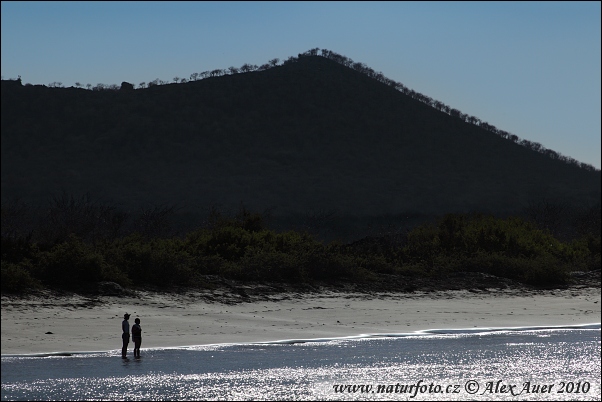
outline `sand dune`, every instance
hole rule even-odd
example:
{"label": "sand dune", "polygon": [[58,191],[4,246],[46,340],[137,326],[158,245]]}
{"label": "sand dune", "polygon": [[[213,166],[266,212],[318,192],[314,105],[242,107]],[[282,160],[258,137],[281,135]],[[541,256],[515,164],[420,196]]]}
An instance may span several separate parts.
{"label": "sand dune", "polygon": [[139,291],[127,297],[105,296],[90,298],[78,295],[59,296],[47,294],[22,299],[2,296],[1,335],[1,355],[56,352],[103,351],[121,349],[121,321],[125,311],[131,314],[131,324],[137,316],[142,320],[143,336],[142,348],[301,339],[324,338],[383,333],[401,333],[438,328],[508,327],[583,324],[600,322],[600,288],[573,288],[564,290],[533,291],[495,290],[478,292],[460,291],[402,294],[379,294],[345,293],[329,291],[311,294],[281,293],[250,302],[233,297],[225,298],[218,294],[209,299],[206,292],[189,292],[179,295]]}

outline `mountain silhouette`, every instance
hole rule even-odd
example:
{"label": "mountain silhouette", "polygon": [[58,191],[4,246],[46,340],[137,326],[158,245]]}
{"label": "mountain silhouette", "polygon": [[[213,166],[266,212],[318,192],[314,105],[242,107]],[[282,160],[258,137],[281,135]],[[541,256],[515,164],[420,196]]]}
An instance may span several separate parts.
{"label": "mountain silhouette", "polygon": [[539,200],[556,200],[577,205],[592,205],[600,201],[600,170],[587,169],[547,156],[423,103],[374,78],[325,57],[310,55],[263,70],[210,77],[195,81],[135,89],[130,85],[122,85],[120,90],[92,90],[25,85],[18,81],[2,81],[2,162],[1,187],[3,200],[18,198],[40,204],[57,192],[88,193],[126,208],[162,204],[176,205],[183,211],[197,211],[214,205],[236,209],[241,203],[254,210],[271,209],[276,216],[292,216],[314,211],[334,211],[342,216],[383,216],[399,214],[437,214],[475,211],[508,214]]}

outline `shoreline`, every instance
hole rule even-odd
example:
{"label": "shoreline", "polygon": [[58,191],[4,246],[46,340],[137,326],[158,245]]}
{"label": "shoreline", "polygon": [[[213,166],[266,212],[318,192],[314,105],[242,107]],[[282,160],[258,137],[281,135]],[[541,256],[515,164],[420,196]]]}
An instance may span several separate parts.
{"label": "shoreline", "polygon": [[[568,326],[600,323],[601,292],[599,287],[573,287],[565,289],[544,290],[510,289],[463,290],[403,293],[369,293],[329,290],[313,293],[284,292],[252,298],[220,291],[187,291],[180,294],[138,291],[125,296],[99,296],[89,297],[75,294],[57,295],[48,292],[23,298],[2,295],[1,356],[18,355],[73,353],[80,351],[113,351],[121,349],[121,321],[125,311],[131,314],[130,325],[136,317],[141,317],[143,333],[142,349],[271,342],[289,342],[293,340],[330,339],[368,335],[403,334],[429,330]],[[134,344],[130,342],[127,354],[132,354]]]}
{"label": "shoreline", "polygon": [[[541,326],[511,327],[482,327],[472,328],[428,329],[411,332],[398,333],[361,334],[354,336],[347,336],[327,338],[288,339],[260,342],[220,343],[197,345],[185,345],[175,346],[153,347],[147,348],[147,350],[194,349],[208,347],[218,347],[258,345],[280,345],[304,343],[314,343],[327,342],[340,340],[398,338],[424,336],[466,334],[479,333],[477,334],[500,332],[519,332],[549,330],[578,330],[583,329],[600,330],[602,324],[599,322],[593,323],[565,325]],[[57,352],[14,354],[3,354],[1,358],[20,357],[69,357],[75,355],[85,355],[109,353],[119,353],[120,349],[110,349],[112,350],[89,351]]]}

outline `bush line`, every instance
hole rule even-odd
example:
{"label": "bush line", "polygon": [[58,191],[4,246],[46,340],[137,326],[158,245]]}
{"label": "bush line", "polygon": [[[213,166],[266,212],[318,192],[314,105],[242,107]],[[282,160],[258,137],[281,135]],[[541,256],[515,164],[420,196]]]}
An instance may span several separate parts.
{"label": "bush line", "polygon": [[415,276],[439,279],[460,271],[481,272],[535,286],[564,286],[570,283],[570,271],[588,271],[600,268],[600,236],[589,234],[564,243],[531,223],[516,217],[502,219],[487,215],[448,214],[437,221],[419,226],[397,240],[368,244],[360,242],[345,245],[337,243],[323,244],[307,233],[292,231],[278,233],[265,227],[261,215],[244,210],[234,218],[213,217],[208,227],[192,231],[181,237],[151,237],[136,233],[117,238],[91,242],[72,234],[53,244],[38,244],[29,237],[2,236],[1,284],[3,293],[23,293],[42,288],[73,290],[92,288],[100,281],[113,281],[124,287],[153,286],[166,289],[173,286],[206,287],[206,275],[214,275],[227,279],[299,284],[347,282],[361,284],[377,281],[380,275]]}

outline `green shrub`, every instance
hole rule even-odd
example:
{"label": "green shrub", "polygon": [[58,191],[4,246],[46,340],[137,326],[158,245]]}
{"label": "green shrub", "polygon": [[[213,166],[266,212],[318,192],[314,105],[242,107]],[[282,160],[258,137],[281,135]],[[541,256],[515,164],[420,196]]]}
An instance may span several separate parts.
{"label": "green shrub", "polygon": [[32,277],[30,273],[30,268],[28,265],[27,261],[17,264],[9,262],[1,261],[1,288],[2,292],[15,293],[23,293],[32,290],[42,288],[40,281]]}
{"label": "green shrub", "polygon": [[385,274],[393,274],[396,272],[395,265],[391,262],[387,260],[384,256],[380,255],[376,255],[372,256],[366,256],[356,257],[355,261],[357,265],[371,272]]}
{"label": "green shrub", "polygon": [[569,243],[560,242],[548,233],[519,218],[501,219],[484,215],[446,215],[435,224],[428,224],[417,227],[401,240],[368,239],[357,247],[335,244],[323,245],[307,233],[291,231],[280,233],[265,229],[262,217],[243,209],[235,218],[223,218],[219,214],[212,216],[210,227],[188,233],[185,238],[148,238],[137,234],[93,245],[72,235],[62,243],[50,246],[42,251],[28,238],[2,238],[3,289],[26,289],[42,282],[56,287],[73,288],[102,280],[114,281],[122,285],[193,286],[201,284],[203,275],[215,275],[230,279],[293,283],[317,281],[366,283],[376,280],[379,274],[440,278],[457,271],[483,272],[537,286],[563,285],[569,282],[569,271],[600,269],[600,236],[589,235]]}
{"label": "green shrub", "polygon": [[522,267],[519,279],[522,282],[538,287],[544,287],[562,285],[566,285],[570,282],[570,277],[569,273],[570,267],[552,256],[540,256]]}
{"label": "green shrub", "polygon": [[[192,264],[192,260],[186,251],[180,248],[180,240],[176,239],[153,241],[151,245],[150,263],[144,272],[145,277],[139,278],[141,282],[151,283],[159,286],[164,285],[178,285],[193,284],[196,276]],[[137,278],[132,278],[135,282]]]}
{"label": "green shrub", "polygon": [[129,287],[134,283],[130,279],[125,272],[122,271],[118,268],[112,265],[104,264],[102,271],[102,281],[108,281],[117,283],[123,287]]}
{"label": "green shrub", "polygon": [[213,255],[208,256],[203,254],[198,254],[193,256],[190,263],[192,268],[196,273],[204,275],[217,275],[226,276],[226,274],[231,268],[231,264],[219,256]]}
{"label": "green shrub", "polygon": [[245,248],[251,244],[252,237],[251,233],[239,227],[226,226],[213,231],[211,236],[204,246],[203,253],[210,255],[218,255],[228,261],[235,261],[241,258],[245,252]]}
{"label": "green shrub", "polygon": [[417,227],[408,234],[406,244],[402,250],[403,256],[412,261],[420,261],[426,259],[430,259],[432,256],[441,252],[438,236],[438,230],[433,224],[426,224]]}
{"label": "green shrub", "polygon": [[472,256],[464,259],[458,260],[455,266],[455,270],[462,271],[482,272],[496,276],[510,279],[535,286],[566,285],[569,280],[569,266],[558,259],[549,254],[527,259],[507,256],[502,253],[488,253],[480,251]]}
{"label": "green shrub", "polygon": [[303,266],[303,262],[297,255],[276,251],[267,251],[253,249],[248,251],[242,259],[236,265],[240,266],[239,273],[240,277],[235,279],[252,280],[268,280],[276,282],[286,282],[290,283],[305,282],[308,278]]}
{"label": "green shrub", "polygon": [[430,268],[426,266],[426,262],[419,262],[417,263],[408,263],[396,268],[395,272],[397,275],[413,277],[424,277],[428,276]]}
{"label": "green shrub", "polygon": [[74,236],[70,236],[66,242],[55,245],[49,251],[42,253],[40,264],[42,278],[47,283],[62,287],[71,288],[83,283],[97,282],[102,280],[106,264],[103,256],[84,243],[78,238]]}
{"label": "green shrub", "polygon": [[26,259],[32,260],[37,257],[38,249],[36,245],[31,242],[31,237],[20,237],[16,238],[5,236],[1,236],[1,260],[7,262],[18,263]]}
{"label": "green shrub", "polygon": [[182,241],[176,238],[172,239],[155,239],[148,241],[138,235],[133,235],[113,243],[105,251],[108,260],[112,266],[117,267],[130,282],[138,286],[151,284],[156,286],[185,285],[194,285],[199,274],[194,269],[194,260],[185,249]]}
{"label": "green shrub", "polygon": [[424,272],[426,274],[444,274],[451,271],[470,271],[483,272],[538,286],[547,286],[551,284],[567,284],[569,266],[578,269],[585,264],[591,254],[591,249],[596,247],[595,241],[584,240],[570,244],[561,243],[550,234],[519,218],[502,219],[483,215],[459,215],[449,214],[442,218],[437,225],[427,224],[414,229],[408,236],[407,242],[402,251],[403,258],[406,262],[407,270]]}
{"label": "green shrub", "polygon": [[108,245],[105,245],[104,255],[106,256],[107,262],[113,266],[118,267],[120,271],[124,272],[127,277],[136,281],[137,278],[144,278],[144,273],[146,269],[150,264],[151,256],[151,247],[150,243],[146,241],[139,235],[132,235],[122,239],[118,240]]}
{"label": "green shrub", "polygon": [[538,229],[534,225],[519,218],[498,219],[491,216],[477,215],[469,216],[448,214],[437,225],[427,224],[414,229],[408,236],[408,240],[404,250],[404,256],[411,258],[420,258],[425,259],[437,254],[457,255],[461,254],[470,255],[480,251],[495,253],[503,253],[509,256],[529,258],[553,252],[558,252],[561,248],[561,243],[549,234]]}
{"label": "green shrub", "polygon": [[601,246],[600,237],[596,237],[588,235],[565,245],[563,254],[561,256],[562,260],[573,265],[574,270],[583,270],[587,271],[591,270],[600,269],[601,252],[600,251]]}
{"label": "green shrub", "polygon": [[305,271],[309,277],[315,280],[320,280],[329,282],[349,280],[354,278],[354,273],[358,267],[355,263],[352,256],[335,253],[329,253],[324,250],[316,250],[304,256],[302,263]]}
{"label": "green shrub", "polygon": [[378,276],[372,271],[361,266],[356,266],[352,269],[351,274],[352,280],[356,283],[364,283],[373,282],[377,280]]}

